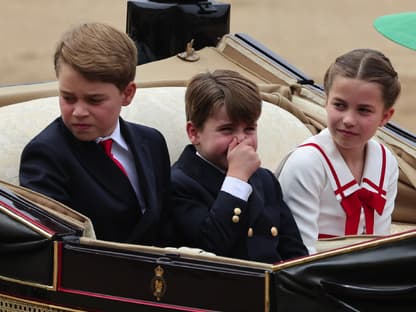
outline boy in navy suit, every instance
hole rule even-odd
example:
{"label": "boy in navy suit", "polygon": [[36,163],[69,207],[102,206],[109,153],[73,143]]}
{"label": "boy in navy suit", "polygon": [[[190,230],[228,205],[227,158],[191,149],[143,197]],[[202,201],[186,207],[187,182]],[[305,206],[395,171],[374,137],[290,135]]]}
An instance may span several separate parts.
{"label": "boy in navy suit", "polygon": [[260,160],[257,151],[257,121],[261,112],[261,98],[257,85],[236,72],[225,70],[218,70],[212,73],[197,74],[190,82],[185,95],[187,124],[186,129],[191,145],[186,146],[180,157],[172,168],[172,183],[173,201],[170,212],[180,244],[202,249],[223,256],[273,263],[292,258],[307,255],[307,250],[303,244],[296,224],[288,208],[284,202],[279,184],[272,172],[260,167]]}
{"label": "boy in navy suit", "polygon": [[168,200],[170,180],[170,162],[166,143],[161,133],[154,129],[125,121],[119,115],[122,107],[130,104],[136,92],[135,78],[137,59],[137,52],[133,41],[125,34],[108,25],[97,23],[90,23],[81,25],[64,34],[55,51],[54,60],[55,71],[59,84],[59,102],[61,115],[27,144],[21,156],[20,175],[20,184],[55,199],[89,217],[92,221],[98,239],[121,242],[148,244],[155,244],[158,238],[158,231],[162,210]]}

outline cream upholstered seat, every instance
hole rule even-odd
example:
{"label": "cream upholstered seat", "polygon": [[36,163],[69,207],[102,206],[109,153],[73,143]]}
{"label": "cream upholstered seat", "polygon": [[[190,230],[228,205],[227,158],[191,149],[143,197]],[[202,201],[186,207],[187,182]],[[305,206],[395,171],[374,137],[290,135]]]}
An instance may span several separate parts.
{"label": "cream upholstered seat", "polygon": [[23,102],[16,104],[0,107],[0,125],[1,129],[0,134],[0,179],[13,184],[18,185],[18,176],[20,159],[20,155],[24,147],[30,140],[34,136],[43,129],[53,120],[59,115],[59,107],[57,97],[51,97]]}
{"label": "cream upholstered seat", "polygon": [[[0,118],[2,130],[0,132],[0,179],[18,185],[18,172],[21,152],[27,142],[44,128],[59,115],[58,97],[48,97],[6,106],[0,108]],[[129,106],[122,108],[122,117],[127,120],[147,125],[159,129],[166,138],[172,163],[177,159],[183,148],[189,141],[185,130],[184,87],[159,87],[155,88],[138,88],[133,102]],[[262,166],[274,171],[285,154],[311,134],[309,130],[297,119],[288,112],[270,103],[264,102],[262,114],[258,124],[259,153],[262,161]]]}

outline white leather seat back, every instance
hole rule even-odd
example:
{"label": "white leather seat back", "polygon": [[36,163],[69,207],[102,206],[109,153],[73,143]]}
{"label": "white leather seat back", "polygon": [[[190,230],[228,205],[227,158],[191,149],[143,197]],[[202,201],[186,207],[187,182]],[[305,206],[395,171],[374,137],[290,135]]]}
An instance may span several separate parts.
{"label": "white leather seat back", "polygon": [[[154,127],[160,130],[166,138],[172,163],[177,159],[186,144],[190,144],[186,132],[186,123],[184,97],[185,91],[185,87],[166,87],[164,88],[150,88],[138,89],[133,102],[122,110],[122,116],[127,120],[131,120]],[[286,153],[312,134],[301,121],[288,112],[274,105],[267,102],[263,102],[262,113],[258,123],[258,149],[262,162],[262,166],[274,171]]]}
{"label": "white leather seat back", "polygon": [[[18,185],[18,172],[21,152],[27,142],[43,129],[60,114],[59,110],[58,97],[48,97],[2,107],[0,109],[0,179]],[[121,114],[124,119],[157,128],[166,138],[172,163],[177,159],[185,145],[189,143],[185,128],[184,87],[159,87],[157,88],[145,88],[137,89],[136,95],[132,103],[128,106],[123,108]],[[262,166],[268,168],[274,172],[280,161],[288,151],[311,135],[310,131],[297,119],[291,113],[264,101],[262,114],[258,123],[258,149],[262,162]]]}
{"label": "white leather seat back", "polygon": [[38,133],[43,129],[60,114],[58,100],[57,96],[49,98],[38,99],[6,106],[0,108],[0,180],[2,180],[17,185],[19,184],[18,176],[21,152],[26,144]]}

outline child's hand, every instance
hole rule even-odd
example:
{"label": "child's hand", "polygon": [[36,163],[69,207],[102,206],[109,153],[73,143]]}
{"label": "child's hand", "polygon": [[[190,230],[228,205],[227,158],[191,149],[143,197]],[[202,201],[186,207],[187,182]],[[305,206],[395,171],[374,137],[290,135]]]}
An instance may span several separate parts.
{"label": "child's hand", "polygon": [[251,176],[259,167],[261,162],[258,155],[249,138],[243,139],[239,144],[236,137],[231,142],[228,148],[227,158],[228,164],[227,176],[231,176],[247,182]]}

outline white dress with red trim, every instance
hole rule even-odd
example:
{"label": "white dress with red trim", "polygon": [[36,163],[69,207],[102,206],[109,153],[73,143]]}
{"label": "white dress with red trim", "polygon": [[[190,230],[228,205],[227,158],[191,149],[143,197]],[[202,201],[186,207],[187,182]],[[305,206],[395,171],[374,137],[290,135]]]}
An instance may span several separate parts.
{"label": "white dress with red trim", "polygon": [[383,145],[372,139],[367,144],[365,164],[362,179],[359,184],[354,179],[353,175],[336,147],[327,128],[318,134],[308,139],[291,153],[276,174],[282,187],[285,201],[293,213],[304,242],[311,254],[316,252],[316,241],[320,238],[349,235],[365,234],[386,235],[390,234],[391,217],[394,207],[394,202],[397,192],[397,183],[399,174],[397,161],[391,152]]}

